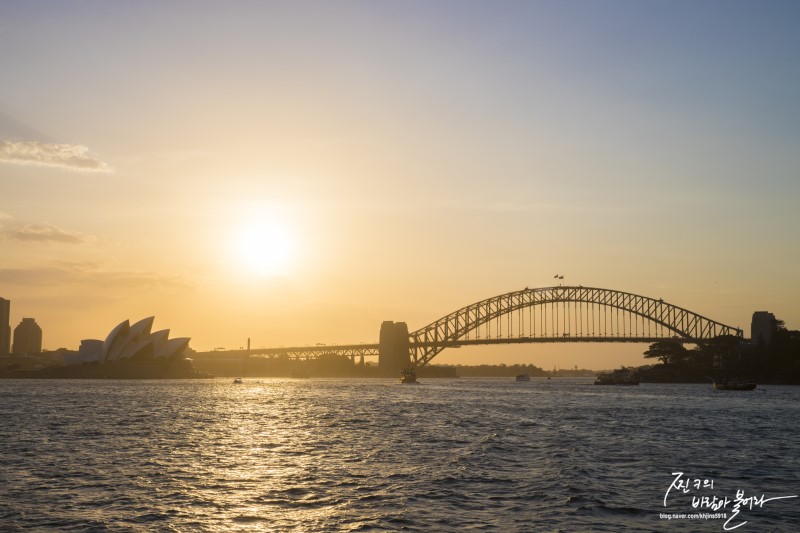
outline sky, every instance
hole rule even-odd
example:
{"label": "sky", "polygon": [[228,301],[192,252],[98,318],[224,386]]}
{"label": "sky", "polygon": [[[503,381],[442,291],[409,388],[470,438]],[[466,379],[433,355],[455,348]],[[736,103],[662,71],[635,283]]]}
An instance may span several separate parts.
{"label": "sky", "polygon": [[[155,328],[190,337],[196,350],[282,345],[376,342],[382,320],[406,321],[413,331],[464,305],[520,288],[551,286],[556,272],[569,284],[621,290],[658,298],[747,331],[753,311],[771,310],[792,329],[800,329],[800,239],[800,103],[800,4],[792,1],[565,1],[203,2],[2,2],[0,13],[0,296],[10,300],[12,328],[24,317],[34,317],[42,328],[45,349],[76,348],[82,338],[103,338],[119,321],[156,315]],[[600,368],[641,363],[645,345],[536,345],[450,350],[436,357],[440,363],[530,363],[544,366]]]}

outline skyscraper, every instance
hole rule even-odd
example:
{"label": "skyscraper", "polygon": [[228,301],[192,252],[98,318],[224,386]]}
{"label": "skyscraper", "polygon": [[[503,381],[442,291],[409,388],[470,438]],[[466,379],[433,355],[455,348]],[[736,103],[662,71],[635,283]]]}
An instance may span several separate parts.
{"label": "skyscraper", "polygon": [[41,353],[42,339],[42,331],[40,327],[33,318],[23,318],[19,325],[15,328],[14,333],[13,351],[14,355],[32,355]]}
{"label": "skyscraper", "polygon": [[10,352],[11,340],[10,317],[10,300],[0,298],[0,356],[7,356]]}
{"label": "skyscraper", "polygon": [[757,311],[753,313],[751,324],[751,343],[755,345],[761,344],[766,345],[770,344],[771,340],[777,330],[777,323],[774,314],[766,311]]}

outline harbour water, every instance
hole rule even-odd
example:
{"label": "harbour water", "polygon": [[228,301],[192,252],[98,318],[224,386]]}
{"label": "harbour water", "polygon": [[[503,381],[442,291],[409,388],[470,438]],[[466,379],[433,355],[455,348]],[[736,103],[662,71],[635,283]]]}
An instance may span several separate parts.
{"label": "harbour water", "polygon": [[[0,531],[336,531],[393,530],[458,531],[465,529],[508,531],[723,531],[745,522],[736,531],[800,531],[800,498],[769,499],[800,494],[800,440],[796,429],[800,414],[800,387],[767,386],[752,392],[712,392],[710,385],[644,384],[638,387],[597,387],[587,379],[516,382],[512,379],[424,379],[420,385],[401,385],[392,380],[250,379],[237,386],[230,379],[141,381],[66,380],[0,380]],[[713,511],[712,497],[727,504]],[[739,514],[733,515],[738,490]],[[718,512],[727,518],[708,518]]]}

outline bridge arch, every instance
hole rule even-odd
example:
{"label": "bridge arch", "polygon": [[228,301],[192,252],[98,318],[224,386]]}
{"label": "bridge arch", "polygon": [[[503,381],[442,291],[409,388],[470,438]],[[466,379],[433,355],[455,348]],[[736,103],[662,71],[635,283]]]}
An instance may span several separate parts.
{"label": "bridge arch", "polygon": [[[513,342],[603,342],[644,342],[675,337],[683,342],[701,342],[722,335],[743,336],[742,330],[715,321],[681,307],[657,299],[626,292],[592,287],[574,286],[559,286],[519,290],[488,298],[461,308],[409,334],[412,365],[424,366],[446,347],[468,344],[483,344]],[[537,332],[536,309],[544,310],[539,315],[541,326]],[[620,322],[619,311],[632,327],[626,331],[624,320]],[[505,318],[507,325],[505,335],[500,320]],[[492,340],[491,327],[496,322],[495,336]],[[514,335],[514,316],[517,321],[517,335]],[[485,333],[484,341],[479,340],[482,327]],[[524,313],[529,310],[527,330]],[[468,341],[471,332],[476,339]]]}

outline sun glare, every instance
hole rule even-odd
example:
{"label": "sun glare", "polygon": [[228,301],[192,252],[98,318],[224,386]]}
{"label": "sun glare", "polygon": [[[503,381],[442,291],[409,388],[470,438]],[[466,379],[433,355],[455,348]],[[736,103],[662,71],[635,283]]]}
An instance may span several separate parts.
{"label": "sun glare", "polygon": [[234,242],[236,258],[239,265],[250,272],[265,276],[288,276],[294,253],[294,243],[290,233],[286,227],[274,222],[251,222],[239,229]]}

